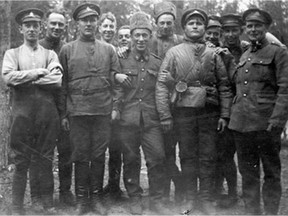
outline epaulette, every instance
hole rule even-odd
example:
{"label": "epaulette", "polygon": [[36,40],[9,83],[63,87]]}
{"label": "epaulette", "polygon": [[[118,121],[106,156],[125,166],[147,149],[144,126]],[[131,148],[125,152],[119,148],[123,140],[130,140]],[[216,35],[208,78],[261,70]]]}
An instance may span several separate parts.
{"label": "epaulette", "polygon": [[151,52],[150,54],[157,59],[160,59],[158,60],[162,61],[162,58],[157,55],[156,54]]}

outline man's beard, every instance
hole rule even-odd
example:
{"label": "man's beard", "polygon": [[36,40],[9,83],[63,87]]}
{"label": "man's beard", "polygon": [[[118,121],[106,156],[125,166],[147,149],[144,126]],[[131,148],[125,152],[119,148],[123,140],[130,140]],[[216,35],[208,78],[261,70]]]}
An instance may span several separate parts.
{"label": "man's beard", "polygon": [[167,37],[172,36],[174,32],[173,27],[170,27],[165,29],[160,27],[159,29],[158,27],[157,33],[158,37],[165,37],[163,38]]}

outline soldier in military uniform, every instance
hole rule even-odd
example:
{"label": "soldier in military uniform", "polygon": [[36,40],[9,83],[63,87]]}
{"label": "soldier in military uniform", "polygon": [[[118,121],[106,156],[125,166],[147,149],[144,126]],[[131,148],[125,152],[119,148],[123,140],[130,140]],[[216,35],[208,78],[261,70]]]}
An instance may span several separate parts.
{"label": "soldier in military uniform", "polygon": [[55,145],[59,129],[59,117],[55,102],[56,100],[54,92],[61,87],[62,75],[61,70],[63,69],[59,63],[57,55],[54,51],[43,48],[38,42],[38,38],[41,31],[43,12],[38,9],[30,8],[18,12],[15,18],[19,26],[20,31],[24,38],[24,43],[19,48],[7,50],[4,56],[3,62],[2,73],[3,79],[12,90],[12,121],[10,145],[15,154],[14,160],[16,167],[13,178],[12,189],[12,215],[25,214],[23,206],[25,192],[27,180],[27,172],[33,158],[39,167],[39,187],[40,201],[45,211],[40,212],[46,214],[55,213],[53,206],[53,198],[54,182],[52,168],[52,164]]}
{"label": "soldier in military uniform", "polygon": [[[183,43],[172,48],[167,52],[159,71],[165,70],[169,72],[174,80],[174,83],[164,81],[159,79],[156,86],[156,102],[162,126],[164,130],[169,130],[175,124],[179,140],[180,157],[186,201],[184,208],[194,212],[197,206],[196,201],[200,201],[202,211],[206,214],[215,214],[215,209],[212,202],[213,180],[215,169],[216,143],[217,131],[223,131],[226,125],[227,118],[229,118],[229,106],[232,99],[232,94],[225,67],[220,57],[215,52],[215,48],[205,45],[204,36],[208,20],[207,14],[203,11],[198,9],[189,9],[182,15],[181,24],[185,34]],[[174,111],[172,116],[171,106],[174,106]],[[198,178],[200,184],[198,189]],[[171,98],[168,97],[172,94]]]}
{"label": "soldier in military uniform", "polygon": [[[183,42],[183,36],[175,34],[175,22],[177,14],[176,11],[176,6],[171,2],[161,2],[154,5],[154,18],[157,26],[156,30],[153,34],[150,50],[161,58],[163,59],[166,53],[170,48]],[[171,181],[173,181],[175,188],[174,199],[178,204],[183,199],[182,186],[181,173],[179,169],[176,164],[176,150],[177,140],[175,130],[168,131],[164,131],[164,138],[166,161],[166,177],[164,182],[165,188],[165,197],[169,202],[170,196],[170,191]]]}
{"label": "soldier in military uniform", "polygon": [[[117,199],[121,197],[122,192],[120,188],[120,182],[122,162],[122,151],[118,136],[118,119],[112,123],[112,133],[111,140],[109,144],[109,173],[108,184],[104,187],[103,192],[105,194],[109,193],[110,197],[114,199]],[[118,40],[118,45],[117,49],[121,49],[125,52],[131,49],[131,42],[130,25],[124,25],[119,28],[117,36]],[[123,82],[129,82],[129,77],[124,74],[118,74],[117,79],[118,82],[124,84]]]}
{"label": "soldier in military uniform", "polygon": [[[69,140],[69,133],[61,128],[60,134],[58,139],[56,143],[58,155],[59,183],[59,199],[61,204],[70,205],[74,206],[74,197],[71,191],[72,171],[72,163],[70,162],[71,154],[71,146]],[[50,10],[46,15],[46,34],[44,38],[39,41],[40,45],[47,49],[52,50],[59,54],[60,50],[65,43],[62,39],[66,26],[66,21],[64,12],[59,10]],[[31,197],[34,209],[39,208],[38,201],[40,195],[39,182],[39,168],[37,160],[32,160],[29,171],[29,177]]]}
{"label": "soldier in military uniform", "polygon": [[[226,127],[223,133],[219,133],[216,145],[217,155],[215,175],[215,184],[214,193],[217,203],[221,207],[230,207],[237,203],[237,170],[236,165],[234,159],[234,155],[236,151],[232,132]],[[220,39],[222,36],[222,26],[220,22],[220,17],[214,16],[209,16],[209,20],[205,34],[205,39],[211,42],[217,47],[216,51],[221,57],[223,61],[226,68],[227,73],[230,83],[236,68],[235,61],[233,56],[228,49],[224,47]],[[224,179],[226,179],[228,188],[228,196],[222,194]],[[237,30],[242,27],[238,26]],[[239,36],[235,39],[239,40]],[[228,31],[227,29],[224,30]]]}
{"label": "soldier in military uniform", "polygon": [[100,15],[100,9],[98,5],[90,3],[83,3],[75,8],[73,14],[73,18],[77,23],[80,34],[78,39],[63,46],[60,52],[59,57],[64,70],[63,77],[63,90],[61,98],[61,105],[60,110],[63,127],[70,131],[70,139],[73,146],[72,159],[75,165],[75,185],[77,204],[77,214],[83,214],[90,209],[95,212],[101,214],[106,214],[107,210],[102,201],[102,194],[105,160],[105,152],[110,139],[111,121],[117,109],[117,98],[113,93],[117,94],[114,83],[114,75],[120,71],[120,67],[117,55],[112,46],[104,42],[95,39],[95,32],[98,19]]}
{"label": "soldier in military uniform", "polygon": [[[155,92],[155,87],[157,76],[161,63],[160,58],[150,52],[148,47],[152,36],[152,26],[147,14],[142,12],[133,14],[130,20],[131,39],[134,46],[126,59],[122,58],[120,60],[121,68],[122,72],[128,76],[129,83],[123,85],[124,94],[123,105],[121,109],[121,117],[119,123],[119,135],[122,146],[124,167],[124,183],[131,202],[129,205],[132,214],[142,214],[142,205],[141,196],[143,192],[140,186],[140,174],[141,162],[140,146],[142,147],[145,157],[148,170],[149,191],[150,201],[150,208],[159,214],[170,214],[170,212],[164,208],[162,201],[163,195],[164,166],[165,158],[162,129],[161,128],[158,114],[156,109]],[[116,74],[116,79],[120,75]]]}
{"label": "soldier in military uniform", "polygon": [[[272,21],[271,16],[267,12],[257,8],[246,10],[242,17],[245,23],[245,31],[250,41],[251,45],[242,55],[238,64],[235,78],[236,88],[236,95],[234,98],[231,113],[229,128],[233,130],[237,151],[240,172],[242,176],[242,187],[246,213],[249,214],[261,214],[260,203],[261,193],[263,200],[265,214],[274,215],[278,213],[281,196],[281,163],[279,154],[281,144],[280,139],[280,135],[287,120],[288,112],[288,54],[286,50],[278,44],[268,41],[265,36]],[[264,174],[262,190],[260,190],[260,162],[262,162]]]}

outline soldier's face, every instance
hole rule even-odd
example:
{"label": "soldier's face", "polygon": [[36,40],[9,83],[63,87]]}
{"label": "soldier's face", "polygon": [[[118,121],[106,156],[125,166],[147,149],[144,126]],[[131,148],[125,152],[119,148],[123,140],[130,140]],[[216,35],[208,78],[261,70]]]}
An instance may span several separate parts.
{"label": "soldier's face", "polygon": [[242,33],[242,28],[237,26],[233,26],[229,27],[225,27],[223,30],[223,36],[226,43],[230,46],[236,45],[239,41],[239,39]]}
{"label": "soldier's face", "polygon": [[221,37],[221,29],[218,27],[210,27],[210,28],[206,30],[205,35],[205,39],[206,41],[210,41],[212,43],[216,45],[218,45]]}
{"label": "soldier's face", "polygon": [[61,37],[64,32],[66,24],[65,19],[65,17],[61,14],[55,13],[51,13],[48,18],[47,23],[47,36],[58,39],[59,38]]}
{"label": "soldier's face", "polygon": [[131,38],[130,29],[122,29],[118,31],[118,41],[119,47],[130,47],[131,43]]}
{"label": "soldier's face", "polygon": [[38,40],[39,35],[41,31],[41,23],[36,21],[30,21],[28,22],[24,22],[20,27],[20,33],[23,34],[24,38],[24,40],[31,42]]}
{"label": "soldier's face", "polygon": [[158,29],[157,30],[158,34],[160,34],[162,36],[168,36],[172,34],[173,34],[174,22],[174,17],[170,14],[163,14],[158,18],[157,25]]}
{"label": "soldier's face", "polygon": [[102,40],[103,38],[106,42],[110,43],[113,39],[116,31],[116,23],[109,19],[105,19],[99,27],[99,33],[101,34]]}
{"label": "soldier's face", "polygon": [[250,41],[254,42],[259,41],[260,41],[265,38],[266,32],[267,32],[267,28],[265,24],[260,22],[254,21],[247,21],[245,27],[245,32],[247,35]]}
{"label": "soldier's face", "polygon": [[90,38],[95,36],[97,23],[98,19],[98,17],[93,15],[92,16],[88,16],[80,19],[78,21],[78,27],[80,34],[81,37]]}
{"label": "soldier's face", "polygon": [[147,29],[136,29],[134,30],[133,30],[131,39],[132,37],[132,42],[138,52],[143,52],[148,48],[149,44],[149,42],[152,36],[150,31]]}
{"label": "soldier's face", "polygon": [[205,32],[205,27],[204,20],[201,18],[197,16],[193,16],[190,20],[187,21],[184,27],[184,32],[188,38],[190,38],[194,40],[198,39],[204,36]]}

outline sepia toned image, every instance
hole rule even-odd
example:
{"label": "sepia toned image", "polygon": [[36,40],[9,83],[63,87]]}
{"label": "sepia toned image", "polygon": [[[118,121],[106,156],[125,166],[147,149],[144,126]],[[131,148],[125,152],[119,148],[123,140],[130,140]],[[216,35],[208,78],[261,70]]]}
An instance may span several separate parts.
{"label": "sepia toned image", "polygon": [[0,87],[0,215],[288,215],[288,58],[288,1],[284,0],[107,0],[0,0],[0,64],[1,68]]}

